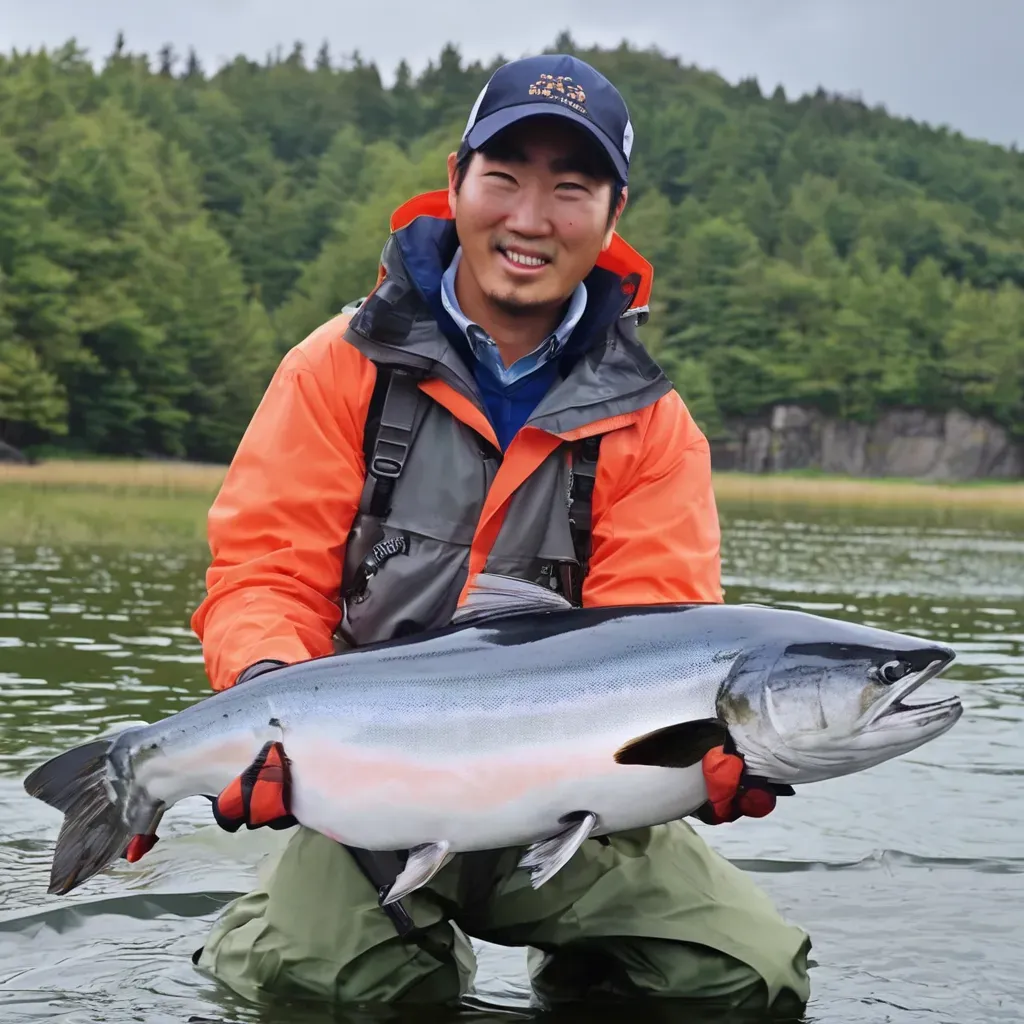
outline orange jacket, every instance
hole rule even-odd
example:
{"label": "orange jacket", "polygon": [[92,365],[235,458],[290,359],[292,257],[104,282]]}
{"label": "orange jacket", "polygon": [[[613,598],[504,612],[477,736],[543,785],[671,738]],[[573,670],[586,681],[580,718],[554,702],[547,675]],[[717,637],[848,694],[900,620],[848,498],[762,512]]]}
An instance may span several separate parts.
{"label": "orange jacket", "polygon": [[[208,593],[192,617],[192,627],[202,641],[206,670],[214,690],[230,687],[245,668],[266,658],[290,663],[332,653],[340,615],[339,594],[346,541],[356,513],[364,481],[363,426],[376,374],[376,366],[344,337],[349,317],[339,316],[320,327],[284,356],[238,448],[209,515],[208,530],[212,559],[206,578]],[[477,525],[470,555],[470,575],[482,569],[513,493],[562,440],[604,433],[594,490],[591,562],[583,590],[584,606],[720,601],[720,532],[712,487],[709,445],[675,390],[639,411],[594,422],[566,434],[554,435],[527,424],[507,447]],[[456,417],[496,446],[493,430],[480,408],[437,377],[423,381],[419,387]],[[614,246],[613,257],[620,260],[627,246]]]}

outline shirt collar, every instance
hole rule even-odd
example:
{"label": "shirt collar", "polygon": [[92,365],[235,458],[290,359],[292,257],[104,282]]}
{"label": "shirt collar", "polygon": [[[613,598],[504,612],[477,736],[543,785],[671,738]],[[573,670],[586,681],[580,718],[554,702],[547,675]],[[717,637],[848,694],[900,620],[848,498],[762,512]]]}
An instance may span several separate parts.
{"label": "shirt collar", "polygon": [[455,280],[462,253],[461,245],[457,250],[441,281],[441,301],[446,311],[465,336],[475,356],[503,386],[509,386],[558,356],[564,348],[573,330],[583,315],[587,302],[587,290],[583,281],[578,285],[572,296],[565,316],[559,326],[531,352],[521,357],[508,367],[504,366],[496,344],[483,328],[468,319],[459,306],[455,291]]}

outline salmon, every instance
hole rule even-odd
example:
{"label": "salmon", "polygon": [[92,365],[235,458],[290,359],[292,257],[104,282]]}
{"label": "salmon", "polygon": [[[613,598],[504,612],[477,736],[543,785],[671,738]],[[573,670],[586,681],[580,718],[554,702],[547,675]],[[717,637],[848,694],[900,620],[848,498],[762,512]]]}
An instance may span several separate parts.
{"label": "salmon", "polygon": [[793,610],[723,604],[574,608],[546,588],[517,579],[481,574],[452,622],[442,629],[286,666],[210,696],[160,721],[87,742],[53,757],[26,777],[25,791],[65,814],[53,854],[49,893],[66,894],[117,860],[134,834],[149,834],[166,809],[193,795],[216,796],[251,764],[268,742],[280,742],[289,765],[291,810],[298,822],[350,847],[408,852],[406,866],[385,895],[389,903],[423,885],[457,852],[523,846],[520,864],[535,886],[543,885],[588,838],[685,818],[708,800],[700,760],[715,745],[726,743],[744,757],[749,772],[779,785],[797,786],[857,772],[913,750],[947,732],[963,713],[959,698],[909,703],[906,698],[955,660],[951,647],[913,636]]}

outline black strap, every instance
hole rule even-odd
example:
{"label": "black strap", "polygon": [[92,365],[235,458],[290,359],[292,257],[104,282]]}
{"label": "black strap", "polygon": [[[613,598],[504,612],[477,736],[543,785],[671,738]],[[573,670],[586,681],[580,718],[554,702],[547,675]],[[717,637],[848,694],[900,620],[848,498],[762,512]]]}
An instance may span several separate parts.
{"label": "black strap", "polygon": [[366,460],[366,478],[359,511],[384,519],[389,514],[391,498],[395,484],[403,469],[426,406],[425,397],[417,385],[418,377],[405,368],[379,366],[364,431],[364,453]]}
{"label": "black strap", "polygon": [[592,503],[602,434],[578,440],[573,446],[568,499],[569,526],[577,565],[567,561],[559,564],[563,596],[573,604],[578,606],[582,601],[582,584],[589,570],[592,535]]}
{"label": "black strap", "polygon": [[[402,853],[389,851],[369,851],[354,847],[346,846],[347,850],[363,874],[377,892],[378,900],[382,901],[398,875],[404,867],[406,858]],[[399,936],[403,939],[413,942],[432,957],[442,963],[448,963],[449,951],[444,945],[416,926],[400,900],[381,908],[392,922]]]}
{"label": "black strap", "polygon": [[408,369],[378,364],[376,378],[364,425],[363,444],[366,473],[359,506],[359,514],[347,541],[341,593],[346,601],[358,602],[364,595],[367,581],[387,558],[407,548],[407,540],[401,537],[386,539],[381,525],[390,513],[394,487],[405,465],[409,452],[426,410],[428,399],[418,387],[419,377]]}

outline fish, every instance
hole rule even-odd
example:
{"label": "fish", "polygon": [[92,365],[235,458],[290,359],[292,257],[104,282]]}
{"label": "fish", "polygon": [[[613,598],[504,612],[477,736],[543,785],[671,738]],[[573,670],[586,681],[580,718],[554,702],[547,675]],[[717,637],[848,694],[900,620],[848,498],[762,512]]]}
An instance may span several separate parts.
{"label": "fish", "polygon": [[749,604],[662,604],[579,608],[537,583],[486,573],[475,576],[451,622],[434,630],[284,666],[207,697],[153,724],[131,726],[65,750],[37,767],[24,779],[25,792],[64,814],[53,852],[48,893],[65,895],[119,859],[133,835],[151,835],[165,810],[189,796],[216,797],[273,742],[280,743],[289,768],[291,814],[297,822],[351,848],[407,852],[405,866],[381,899],[388,904],[426,884],[455,854],[516,847],[534,888],[546,884],[588,839],[686,818],[708,801],[701,758],[719,744],[742,755],[751,774],[781,787],[810,784],[861,771],[913,750],[949,731],[964,711],[959,697],[910,702],[908,697],[951,665],[956,652],[944,643],[797,610]]}

